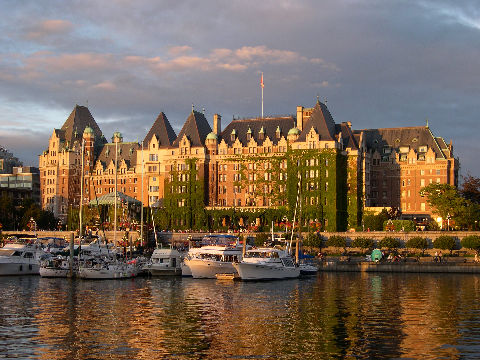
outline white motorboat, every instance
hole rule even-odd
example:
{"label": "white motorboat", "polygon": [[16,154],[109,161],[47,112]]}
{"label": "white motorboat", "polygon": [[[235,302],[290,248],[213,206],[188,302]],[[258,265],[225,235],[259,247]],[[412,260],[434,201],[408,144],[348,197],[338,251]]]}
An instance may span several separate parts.
{"label": "white motorboat", "polygon": [[166,249],[155,249],[150,259],[141,269],[153,276],[178,275],[182,275],[182,267],[181,269],[182,258],[181,254],[175,249],[164,248]]}
{"label": "white motorboat", "polygon": [[[242,257],[242,246],[235,246],[208,245],[200,248],[192,249],[189,252],[184,262],[184,267],[187,267],[191,272],[192,278],[216,278],[216,274],[221,273],[236,273],[236,270],[231,263],[240,261]],[[181,275],[185,275],[183,271]]]}
{"label": "white motorboat", "polygon": [[221,273],[237,273],[232,265],[232,261],[240,261],[243,249],[236,236],[228,234],[211,234],[203,237],[201,243],[201,247],[191,247],[181,265],[182,276],[191,276],[195,278],[216,278],[216,274]]}
{"label": "white motorboat", "polygon": [[274,248],[260,248],[256,249],[252,249],[247,251],[242,261],[233,264],[233,266],[242,280],[256,280],[279,279],[297,278],[300,274],[300,268],[294,264],[293,258],[285,251]]}
{"label": "white motorboat", "polygon": [[[60,256],[50,258],[43,260],[40,264],[40,268],[39,272],[41,277],[68,277],[70,274],[70,262],[68,257]],[[76,273],[78,265],[77,264],[76,258],[74,258],[73,271],[74,275]]]}
{"label": "white motorboat", "polygon": [[24,275],[28,274],[39,275],[40,261],[46,254],[43,250],[40,244],[35,243],[31,244],[23,243],[13,243],[4,245],[0,250],[0,275]]}
{"label": "white motorboat", "polygon": [[97,257],[83,262],[79,264],[78,273],[78,277],[84,279],[115,279],[134,278],[138,273],[138,269],[135,260],[127,262],[104,258]]}

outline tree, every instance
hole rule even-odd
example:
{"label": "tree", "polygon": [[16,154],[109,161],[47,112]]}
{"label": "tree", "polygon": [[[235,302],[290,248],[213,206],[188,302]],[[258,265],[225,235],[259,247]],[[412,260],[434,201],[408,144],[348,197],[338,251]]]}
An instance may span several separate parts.
{"label": "tree", "polygon": [[391,237],[384,237],[378,244],[380,248],[386,248],[390,250],[400,248],[400,242],[397,238]]}
{"label": "tree", "polygon": [[443,250],[449,250],[451,255],[453,250],[456,248],[456,242],[454,238],[454,237],[446,235],[442,235],[433,241],[433,248]]}
{"label": "tree", "polygon": [[365,215],[364,218],[364,228],[367,229],[378,231],[382,231],[383,229],[383,225],[385,221],[389,220],[389,215],[387,210],[386,209],[382,209],[382,210],[379,214],[375,215],[371,213]]}
{"label": "tree", "polygon": [[373,249],[375,244],[374,240],[372,238],[364,237],[356,237],[352,242],[351,247],[358,248],[362,249],[364,251],[368,249]]}
{"label": "tree", "polygon": [[473,202],[477,204],[480,204],[480,178],[476,178],[472,176],[468,173],[464,178],[464,180],[460,193],[464,198]]}
{"label": "tree", "polygon": [[421,250],[422,252],[422,256],[423,256],[425,251],[429,246],[427,239],[419,236],[411,238],[406,242],[406,247],[408,248]]}
{"label": "tree", "polygon": [[453,186],[448,184],[433,183],[421,189],[421,195],[426,197],[427,202],[434,212],[445,219],[449,216],[454,219],[461,216],[466,205],[465,199],[461,197],[457,189]]}
{"label": "tree", "polygon": [[480,254],[480,236],[476,235],[465,236],[461,241],[461,243],[462,247],[473,250],[478,254]]}

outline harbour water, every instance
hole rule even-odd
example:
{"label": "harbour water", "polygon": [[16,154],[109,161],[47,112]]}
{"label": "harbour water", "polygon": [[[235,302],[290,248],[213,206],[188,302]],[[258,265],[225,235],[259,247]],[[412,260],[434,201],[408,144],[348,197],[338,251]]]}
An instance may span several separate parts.
{"label": "harbour water", "polygon": [[356,273],[321,273],[313,278],[265,282],[240,282],[183,278],[139,278],[127,280],[99,281],[48,279],[32,276],[0,278],[0,358],[79,359],[320,359],[338,358],[473,359],[480,357],[480,275],[444,274],[378,274]]}

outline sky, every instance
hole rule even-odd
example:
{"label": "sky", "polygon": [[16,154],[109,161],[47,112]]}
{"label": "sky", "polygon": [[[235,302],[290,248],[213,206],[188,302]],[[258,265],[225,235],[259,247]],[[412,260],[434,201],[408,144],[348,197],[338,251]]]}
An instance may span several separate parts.
{"label": "sky", "polygon": [[0,25],[0,143],[27,165],[38,166],[38,155],[46,148],[53,129],[61,127],[76,104],[87,105],[107,139],[118,129],[127,141],[141,141],[160,112],[164,112],[178,134],[194,105],[196,110],[204,111],[211,124],[213,114],[220,113],[223,128],[235,117],[252,117],[261,115],[260,73],[264,73],[264,115],[295,114],[297,105],[312,107],[318,97],[326,103],[336,123],[351,121],[353,129],[424,126],[427,118],[433,134],[453,143],[455,156],[460,158],[461,173],[480,177],[478,126],[480,90],[480,8],[477,0],[321,0],[252,0],[209,1],[111,0],[107,1],[1,0],[0,7],[2,18]]}

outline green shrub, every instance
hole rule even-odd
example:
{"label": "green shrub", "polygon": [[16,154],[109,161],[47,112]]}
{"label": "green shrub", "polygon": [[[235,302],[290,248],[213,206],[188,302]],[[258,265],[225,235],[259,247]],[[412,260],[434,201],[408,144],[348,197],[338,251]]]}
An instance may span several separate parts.
{"label": "green shrub", "polygon": [[480,253],[480,236],[476,235],[465,236],[461,241],[461,244],[463,248],[474,250],[475,250],[477,254]]}
{"label": "green shrub", "polygon": [[449,250],[452,255],[452,251],[456,248],[456,242],[454,238],[454,237],[446,235],[442,235],[433,241],[433,248],[438,249],[445,250]]}
{"label": "green shrub", "polygon": [[346,238],[342,236],[334,235],[330,237],[329,237],[326,243],[327,246],[330,247],[344,248],[345,249],[347,247]]}
{"label": "green shrub", "polygon": [[307,237],[304,241],[304,245],[310,247],[322,249],[325,238],[321,235],[317,233],[309,233]]}
{"label": "green shrub", "polygon": [[395,249],[400,248],[400,244],[401,246],[399,239],[392,237],[385,237],[381,240],[380,240],[378,244],[379,248]]}
{"label": "green shrub", "polygon": [[257,233],[255,237],[255,246],[259,247],[264,246],[264,245],[270,238],[269,234],[265,233]]}
{"label": "green shrub", "polygon": [[353,240],[351,246],[355,248],[360,248],[364,250],[367,249],[373,249],[375,244],[375,242],[372,238],[364,237],[358,237]]}
{"label": "green shrub", "polygon": [[429,248],[429,244],[426,238],[421,237],[419,236],[415,236],[417,237],[410,238],[406,243],[406,247],[408,248],[422,250],[422,255],[423,255],[426,249]]}
{"label": "green shrub", "polygon": [[416,226],[414,221],[410,220],[388,220],[383,223],[383,230],[407,231],[414,231],[416,230]]}

